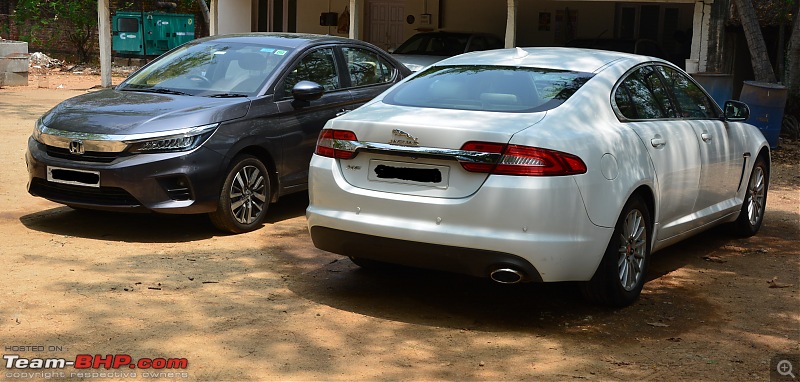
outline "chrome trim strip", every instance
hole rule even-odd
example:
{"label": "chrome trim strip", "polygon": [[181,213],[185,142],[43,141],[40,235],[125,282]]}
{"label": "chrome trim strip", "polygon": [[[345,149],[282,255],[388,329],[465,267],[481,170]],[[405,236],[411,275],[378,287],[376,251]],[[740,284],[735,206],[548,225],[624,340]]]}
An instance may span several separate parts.
{"label": "chrome trim strip", "polygon": [[350,151],[366,150],[371,151],[389,151],[393,153],[401,153],[422,156],[429,156],[454,158],[461,162],[480,163],[497,163],[503,154],[497,153],[491,153],[461,150],[430,147],[408,146],[374,142],[356,141],[340,140],[334,139],[332,143],[335,148]]}
{"label": "chrome trim strip", "polygon": [[54,129],[43,127],[37,137],[39,142],[45,145],[65,149],[69,149],[70,143],[77,140],[83,142],[84,151],[97,152],[122,152],[127,148],[128,144],[116,140],[112,138],[114,136],[77,132],[73,132]]}
{"label": "chrome trim strip", "polygon": [[65,149],[69,149],[70,143],[76,140],[82,141],[85,151],[94,152],[110,152],[114,153],[126,151],[129,144],[159,138],[178,137],[193,136],[216,127],[219,124],[211,124],[201,126],[160,132],[137,134],[102,134],[68,131],[51,128],[41,125],[36,139],[41,143],[46,145]]}

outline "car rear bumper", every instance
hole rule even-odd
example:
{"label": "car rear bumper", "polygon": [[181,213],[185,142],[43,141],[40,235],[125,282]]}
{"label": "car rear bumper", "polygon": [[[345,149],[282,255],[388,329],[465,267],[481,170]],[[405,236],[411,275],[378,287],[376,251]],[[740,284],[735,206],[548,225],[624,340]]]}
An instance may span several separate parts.
{"label": "car rear bumper", "polygon": [[354,187],[344,180],[336,160],[314,155],[310,170],[310,204],[307,210],[308,227],[315,245],[324,250],[344,255],[482,276],[487,276],[495,264],[515,263],[529,272],[528,280],[555,281],[586,281],[592,277],[604,253],[612,230],[592,224],[587,215],[575,181],[570,177],[528,177],[490,176],[476,193],[464,198],[438,198],[372,191]]}
{"label": "car rear bumper", "polygon": [[381,237],[345,231],[319,226],[315,226],[310,229],[313,242],[317,248],[334,253],[414,267],[446,271],[486,278],[494,270],[508,268],[516,269],[523,274],[522,281],[531,282],[541,282],[542,278],[537,270],[526,260],[517,256],[502,252],[427,243]]}
{"label": "car rear bumper", "polygon": [[[29,138],[26,160],[29,175],[28,192],[32,195],[72,206],[113,211],[152,211],[166,213],[186,214],[211,212],[215,210],[220,184],[223,176],[222,155],[202,147],[189,152],[135,155],[117,158],[108,163],[80,161],[52,156],[47,153],[45,145]],[[48,167],[77,172],[90,172],[99,176],[99,187],[77,184],[66,184],[48,180]]]}

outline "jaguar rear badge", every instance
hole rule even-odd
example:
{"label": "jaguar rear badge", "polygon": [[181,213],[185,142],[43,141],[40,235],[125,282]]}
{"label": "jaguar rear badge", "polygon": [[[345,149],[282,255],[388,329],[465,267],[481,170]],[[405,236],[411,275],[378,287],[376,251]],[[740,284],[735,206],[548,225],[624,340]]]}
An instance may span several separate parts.
{"label": "jaguar rear badge", "polygon": [[419,139],[402,130],[397,129],[393,129],[392,132],[393,138],[389,142],[389,144],[401,145],[406,146],[419,146],[418,140]]}

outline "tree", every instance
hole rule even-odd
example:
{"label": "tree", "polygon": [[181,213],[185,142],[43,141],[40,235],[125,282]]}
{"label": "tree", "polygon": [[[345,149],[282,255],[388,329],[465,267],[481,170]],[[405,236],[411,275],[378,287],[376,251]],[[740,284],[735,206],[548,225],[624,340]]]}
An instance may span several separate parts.
{"label": "tree", "polygon": [[752,0],[734,0],[744,32],[747,43],[750,51],[752,64],[756,81],[776,83],[776,77],[772,68],[767,51],[767,49]]}
{"label": "tree", "polygon": [[[27,39],[31,44],[41,44],[47,47],[57,44],[60,38],[64,36],[74,49],[80,62],[88,62],[91,54],[98,19],[97,12],[97,0],[18,0],[14,16],[16,24],[20,26],[23,39]],[[49,33],[37,33],[47,29]],[[44,39],[40,36],[49,36]]]}
{"label": "tree", "polygon": [[210,17],[208,5],[206,4],[206,0],[196,0],[196,2],[201,11],[202,14],[206,25],[209,25],[210,21]]}
{"label": "tree", "polygon": [[800,97],[800,12],[796,11],[791,34],[787,50],[787,62],[785,80],[791,97]]}

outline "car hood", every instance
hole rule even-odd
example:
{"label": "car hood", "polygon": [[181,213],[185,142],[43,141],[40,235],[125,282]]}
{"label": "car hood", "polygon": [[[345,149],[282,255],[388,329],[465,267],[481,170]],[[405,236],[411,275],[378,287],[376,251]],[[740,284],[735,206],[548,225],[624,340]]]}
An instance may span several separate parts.
{"label": "car hood", "polygon": [[112,90],[108,89],[90,93],[72,98],[62,102],[44,115],[41,120],[45,126],[60,130],[96,134],[106,134],[121,135],[159,132],[204,125],[244,117],[248,112],[250,100],[245,98],[215,99],[211,98]]}
{"label": "car hood", "polygon": [[394,57],[412,71],[418,71],[428,66],[444,59],[448,58],[449,56],[418,55],[393,54],[393,58]]}

